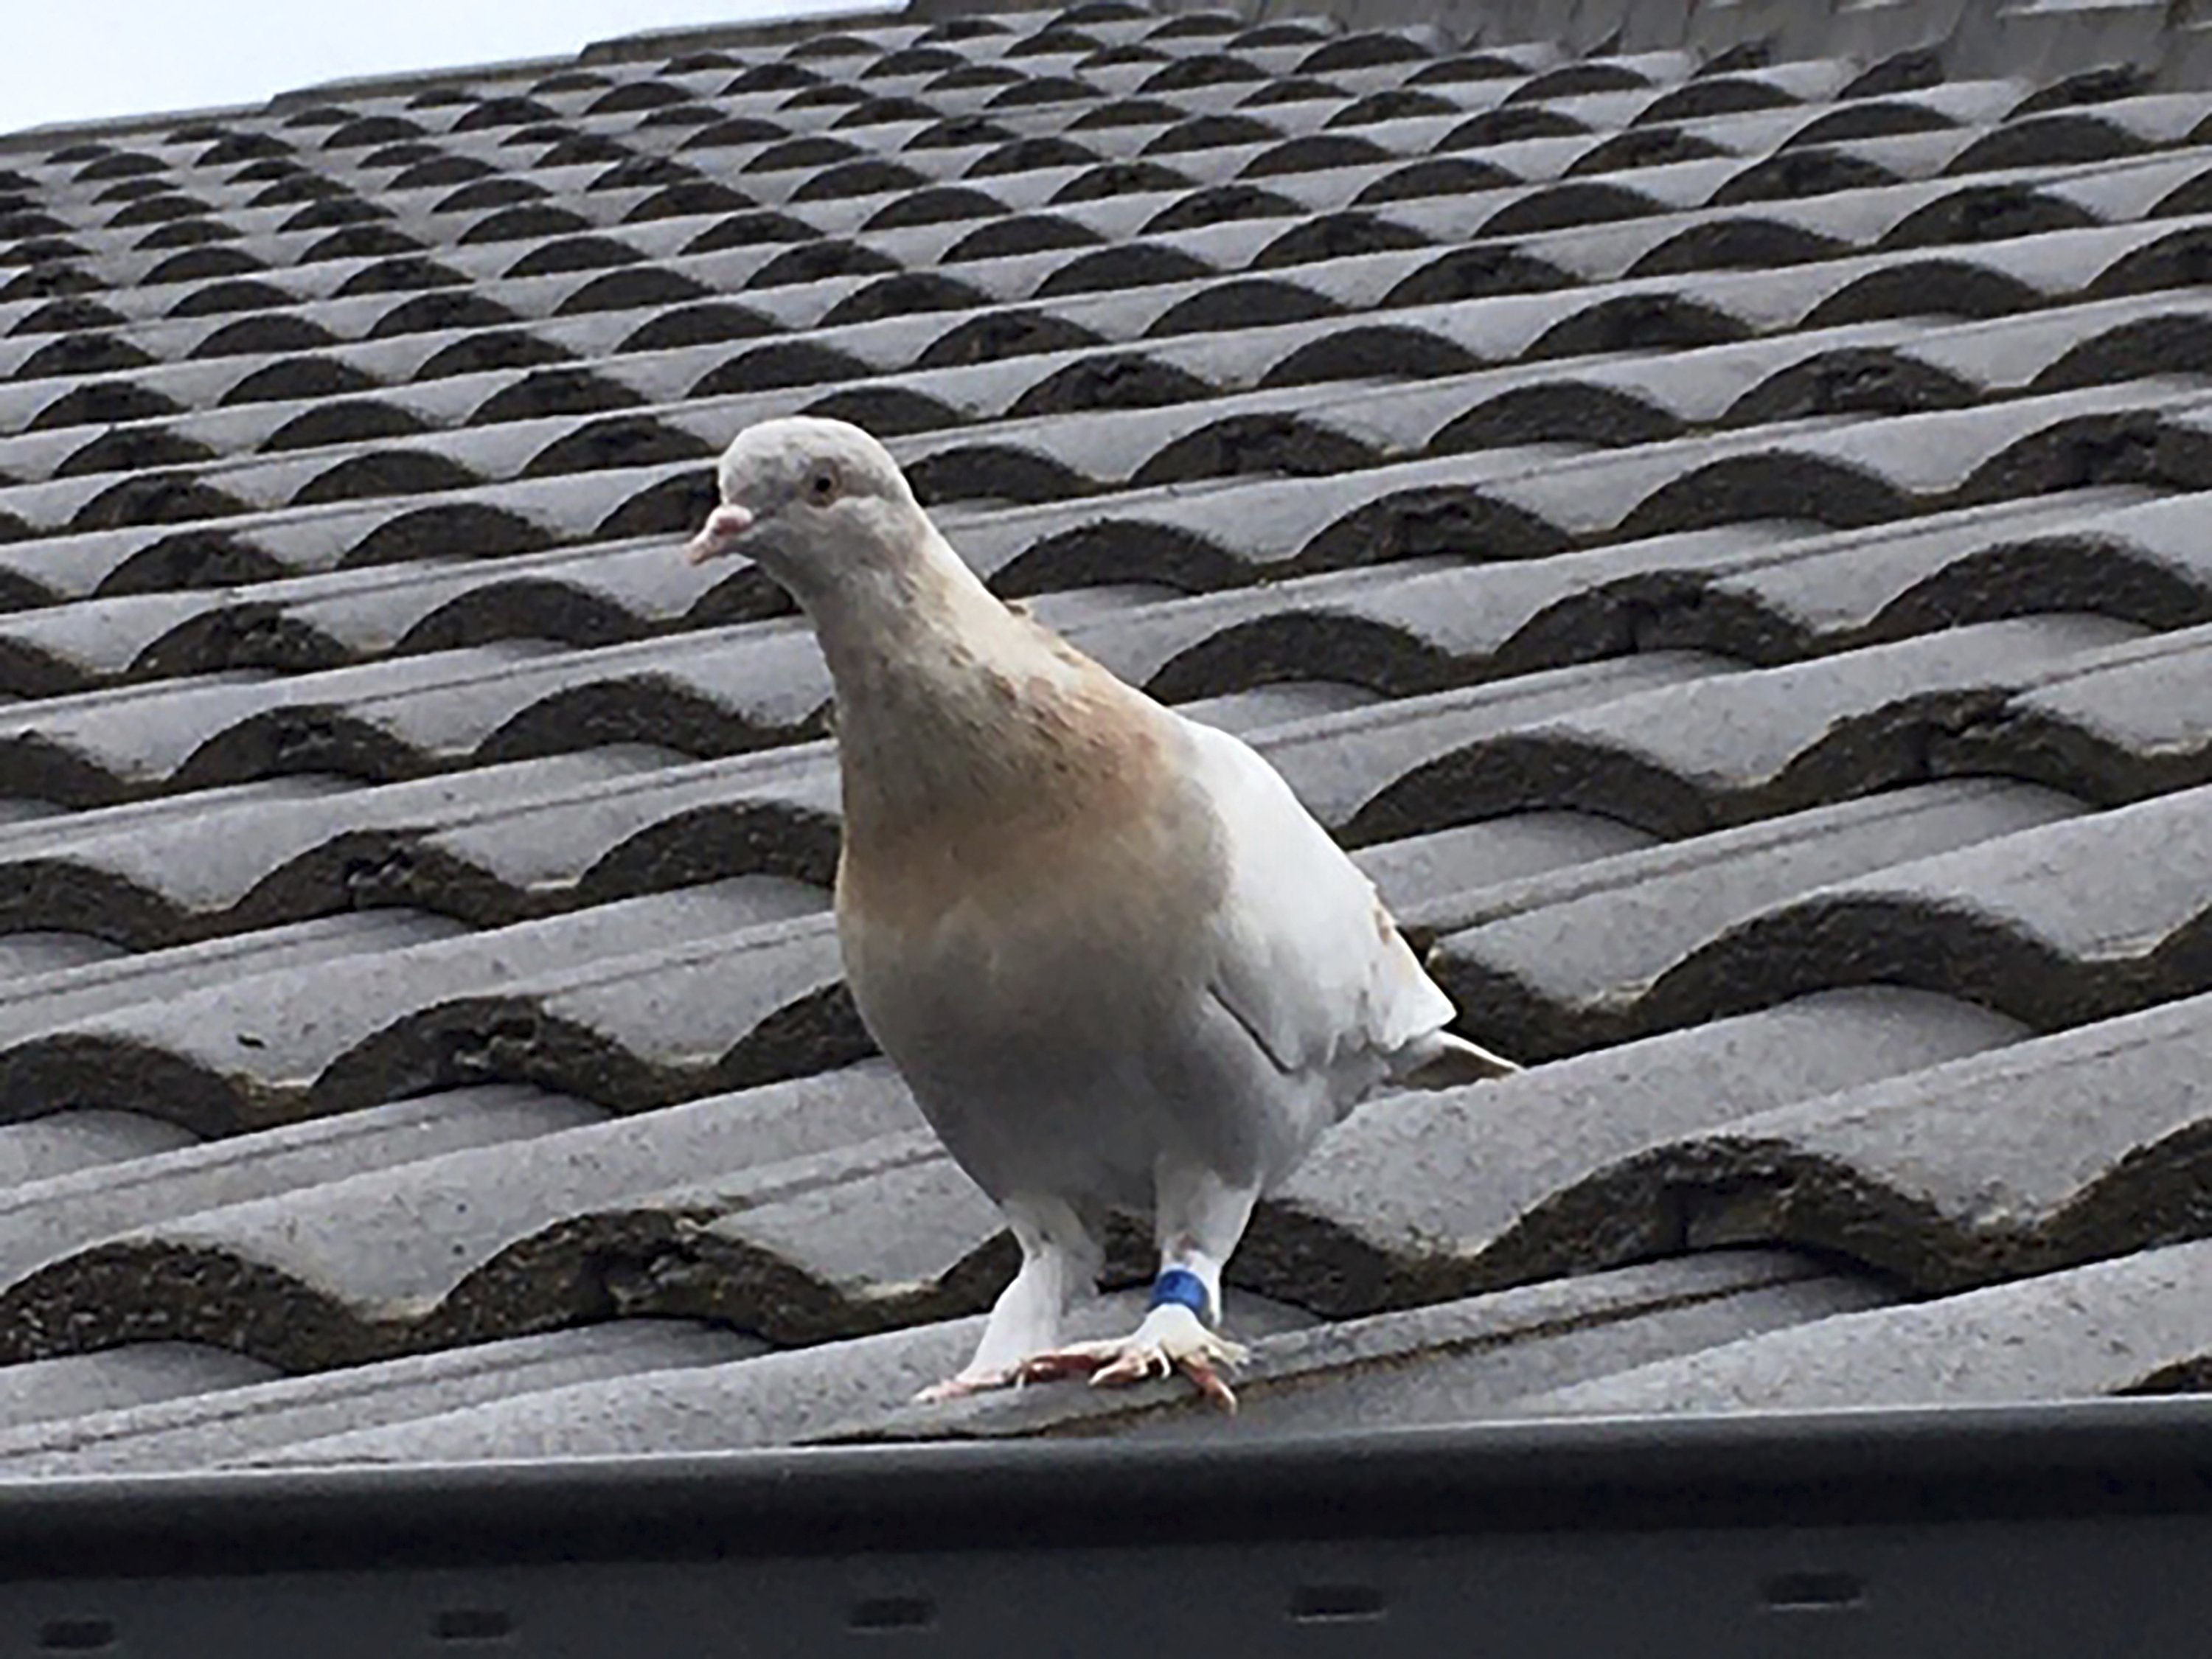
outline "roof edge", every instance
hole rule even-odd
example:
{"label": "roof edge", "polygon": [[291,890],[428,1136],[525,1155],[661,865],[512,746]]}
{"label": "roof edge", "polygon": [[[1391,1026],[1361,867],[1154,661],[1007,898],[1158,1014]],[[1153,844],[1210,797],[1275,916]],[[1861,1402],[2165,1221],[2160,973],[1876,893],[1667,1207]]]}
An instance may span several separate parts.
{"label": "roof edge", "polygon": [[9,1628],[30,1621],[40,1648],[196,1654],[281,1636],[286,1650],[391,1652],[471,1640],[536,1653],[634,1654],[643,1609],[659,1651],[723,1651],[734,1620],[771,1620],[778,1653],[844,1655],[884,1632],[927,1632],[937,1651],[1051,1651],[1078,1659],[1117,1659],[1159,1631],[1231,1651],[1326,1649],[1391,1659],[1458,1650],[1475,1628],[1566,1658],[1649,1650],[1654,1630],[1677,1652],[1778,1652],[1832,1634],[1856,1652],[1947,1659],[1961,1651],[2064,1656],[2112,1650],[2116,1620],[2130,1651],[2189,1653],[2212,1613],[2212,1400],[2169,1398],[1910,1411],[1534,1421],[1266,1441],[1220,1432],[1194,1442],[958,1443],[445,1467],[385,1466],[0,1484],[0,1565],[13,1585]]}
{"label": "roof edge", "polygon": [[1255,1439],[1229,1436],[1149,1444],[1072,1440],[920,1443],[444,1465],[380,1465],[0,1480],[0,1571],[14,1580],[89,1576],[123,1559],[147,1575],[334,1568],[371,1545],[384,1566],[683,1559],[707,1543],[720,1559],[960,1550],[1039,1553],[1066,1545],[1159,1547],[1251,1541],[1492,1539],[1559,1530],[1707,1533],[1711,1527],[1884,1525],[2186,1514],[2212,1523],[2212,1396],[2178,1395],[2027,1404],[1515,1420]]}
{"label": "roof edge", "polygon": [[[2212,86],[2212,8],[2201,0],[2102,0],[2096,4],[1995,6],[1984,0],[1140,0],[1164,14],[1229,10],[1255,24],[1307,17],[1352,31],[1431,27],[1463,51],[1540,40],[1557,43],[1572,55],[1682,50],[1705,60],[1742,52],[1747,66],[1764,54],[1780,63],[1832,55],[1872,65],[1911,53],[1929,52],[1948,76],[2014,77],[2040,86],[2112,68],[2132,68],[2155,90],[2201,90]],[[911,0],[907,13],[916,22],[1034,8],[1038,0]]]}
{"label": "roof edge", "polygon": [[878,27],[898,21],[908,14],[899,5],[860,5],[844,9],[807,12],[745,23],[713,24],[644,32],[590,41],[575,52],[346,76],[278,91],[260,102],[191,106],[116,117],[64,121],[0,132],[0,153],[49,146],[58,140],[130,136],[188,123],[278,114],[337,98],[386,96],[450,85],[532,77],[597,64],[629,63],[717,46],[760,46],[788,43],[829,27]]}

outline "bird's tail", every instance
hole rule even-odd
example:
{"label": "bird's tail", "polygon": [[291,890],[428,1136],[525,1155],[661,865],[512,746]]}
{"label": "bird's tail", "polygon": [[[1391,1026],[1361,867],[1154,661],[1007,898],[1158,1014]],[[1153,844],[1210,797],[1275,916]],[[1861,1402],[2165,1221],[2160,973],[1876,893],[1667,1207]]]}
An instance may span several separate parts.
{"label": "bird's tail", "polygon": [[1435,1090],[1497,1079],[1521,1071],[1521,1066],[1489,1050],[1447,1030],[1438,1030],[1407,1045],[1395,1056],[1394,1081],[1408,1087]]}

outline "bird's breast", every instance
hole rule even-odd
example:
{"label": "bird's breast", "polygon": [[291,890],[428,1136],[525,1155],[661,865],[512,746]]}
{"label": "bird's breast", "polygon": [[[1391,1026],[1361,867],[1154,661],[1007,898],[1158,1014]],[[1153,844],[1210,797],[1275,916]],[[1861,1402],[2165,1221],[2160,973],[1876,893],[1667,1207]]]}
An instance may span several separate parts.
{"label": "bird's breast", "polygon": [[1204,981],[1207,937],[1224,880],[1208,819],[1173,796],[1127,786],[1143,780],[1105,780],[1086,795],[1064,783],[1057,794],[848,835],[841,862],[836,908],[848,980],[864,1018],[895,1062],[958,1069],[969,1050],[1039,1048],[1080,1065],[1086,1055],[1141,1046],[1145,1026]]}

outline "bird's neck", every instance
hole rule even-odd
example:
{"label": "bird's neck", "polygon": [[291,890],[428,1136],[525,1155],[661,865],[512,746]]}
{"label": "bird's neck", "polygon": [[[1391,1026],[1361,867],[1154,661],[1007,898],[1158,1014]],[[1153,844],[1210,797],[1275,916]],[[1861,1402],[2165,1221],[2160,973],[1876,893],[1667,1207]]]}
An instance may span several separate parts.
{"label": "bird's neck", "polygon": [[941,540],[933,538],[926,556],[902,563],[884,578],[842,586],[835,602],[809,606],[836,689],[837,733],[848,837],[896,837],[945,818],[1033,812],[1046,805],[1058,783],[1107,760],[1092,753],[1099,704],[1133,698],[1135,694],[992,594]]}

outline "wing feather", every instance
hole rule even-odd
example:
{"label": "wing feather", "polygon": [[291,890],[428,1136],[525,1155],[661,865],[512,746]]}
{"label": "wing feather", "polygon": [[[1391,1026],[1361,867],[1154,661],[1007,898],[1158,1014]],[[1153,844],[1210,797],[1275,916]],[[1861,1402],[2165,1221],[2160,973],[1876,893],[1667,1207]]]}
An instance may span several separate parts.
{"label": "wing feather", "polygon": [[1443,1027],[1455,1014],[1451,1002],[1424,970],[1365,876],[1304,808],[1278,772],[1240,739],[1214,728],[1184,722],[1194,736],[1200,773],[1224,838],[1228,878],[1213,926],[1212,993],[1285,1073],[1333,1072],[1348,1064],[1394,1057]]}

